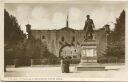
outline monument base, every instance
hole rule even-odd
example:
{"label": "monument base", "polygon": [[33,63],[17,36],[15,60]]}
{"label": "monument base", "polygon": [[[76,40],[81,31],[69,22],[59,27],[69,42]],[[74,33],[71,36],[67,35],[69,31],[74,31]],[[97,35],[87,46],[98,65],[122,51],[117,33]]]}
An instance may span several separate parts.
{"label": "monument base", "polygon": [[93,57],[91,58],[87,58],[87,56],[85,60],[85,58],[81,59],[81,63],[78,65],[76,69],[78,70],[76,71],[105,71],[105,66],[101,65],[102,64],[97,63],[97,58]]}
{"label": "monument base", "polygon": [[105,68],[105,66],[103,66],[97,63],[82,63],[84,64],[80,63],[76,68],[77,71],[106,71]]}
{"label": "monument base", "polygon": [[105,66],[101,65],[102,64],[97,63],[97,46],[98,42],[97,44],[96,40],[88,40],[84,42],[81,46],[82,46],[81,57],[81,62],[80,63],[76,68],[77,71],[105,71]]}

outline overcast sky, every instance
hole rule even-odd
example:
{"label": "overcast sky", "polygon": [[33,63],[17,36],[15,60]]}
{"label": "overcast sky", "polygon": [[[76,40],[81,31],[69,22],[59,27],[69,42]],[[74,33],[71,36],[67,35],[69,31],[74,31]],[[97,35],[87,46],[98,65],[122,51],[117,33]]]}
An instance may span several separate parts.
{"label": "overcast sky", "polygon": [[5,7],[9,13],[13,15],[17,18],[18,22],[21,26],[21,29],[24,30],[25,30],[25,25],[29,23],[30,24],[32,25],[32,29],[50,29],[48,30],[55,29],[59,29],[65,27],[66,21],[66,17],[68,13],[69,15],[69,26],[70,28],[79,29],[83,29],[85,22],[87,13],[88,14],[90,15],[91,19],[93,19],[96,29],[100,28],[104,25],[106,24],[110,24],[111,26],[111,30],[114,26],[113,23],[110,22],[115,22],[116,18],[119,17],[120,14],[124,8],[124,6],[123,5],[119,5],[105,4],[71,4],[57,3],[59,4],[51,3],[39,3],[41,4],[35,3],[26,3],[22,4],[14,3],[7,4],[5,4]]}

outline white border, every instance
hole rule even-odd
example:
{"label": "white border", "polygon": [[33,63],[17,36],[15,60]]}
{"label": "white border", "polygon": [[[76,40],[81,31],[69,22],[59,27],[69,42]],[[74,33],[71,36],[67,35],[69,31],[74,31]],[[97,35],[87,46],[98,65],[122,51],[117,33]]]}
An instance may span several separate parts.
{"label": "white border", "polygon": [[127,38],[128,35],[127,22],[126,23],[126,42],[125,40],[126,44],[126,49],[125,47],[126,51],[125,49],[126,53],[125,52],[126,57],[126,69],[122,72],[121,72],[118,74],[123,77],[118,78],[76,78],[78,77],[74,78],[66,78],[50,77],[45,78],[41,77],[43,78],[39,77],[28,77],[30,78],[26,77],[28,78],[24,77],[12,77],[4,78],[4,65],[3,60],[4,62],[3,58],[4,60],[4,51],[3,53],[4,49],[4,3],[63,3],[67,4],[70,3],[75,4],[73,3],[82,4],[121,4],[125,5],[126,16],[126,22],[127,20],[128,18],[127,14],[128,8],[128,4],[126,0],[120,1],[115,0],[113,1],[106,1],[100,0],[102,1],[94,0],[89,1],[79,0],[81,1],[75,0],[4,0],[0,1],[0,61],[1,65],[0,68],[0,72],[1,80],[6,81],[127,81],[128,79],[127,80],[128,72],[128,57],[127,53],[128,45],[127,47],[128,43],[127,45],[128,36]]}

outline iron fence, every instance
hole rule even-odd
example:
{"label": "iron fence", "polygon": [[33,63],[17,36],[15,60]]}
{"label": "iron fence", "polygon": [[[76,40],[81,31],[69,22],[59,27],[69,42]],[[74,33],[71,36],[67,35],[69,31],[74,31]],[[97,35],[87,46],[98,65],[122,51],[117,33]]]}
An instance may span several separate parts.
{"label": "iron fence", "polygon": [[105,58],[106,57],[102,58],[98,58],[97,62],[102,64],[111,63],[116,63],[114,64],[121,63],[125,63],[125,59],[124,58],[120,58],[120,59],[116,57],[109,57]]}
{"label": "iron fence", "polygon": [[[37,65],[59,65],[60,63],[60,59],[31,59],[27,62],[30,62],[30,66]],[[117,58],[98,58],[97,61],[98,63],[103,64],[110,64],[111,63],[116,64],[121,63],[125,63],[125,59],[121,58],[123,59],[119,58],[121,59]],[[8,60],[9,61],[5,64],[10,66],[11,65],[13,65],[15,68],[17,66],[18,62],[21,62],[17,59],[12,59]],[[79,64],[80,63],[80,59],[71,59],[70,63],[72,64],[70,65]]]}

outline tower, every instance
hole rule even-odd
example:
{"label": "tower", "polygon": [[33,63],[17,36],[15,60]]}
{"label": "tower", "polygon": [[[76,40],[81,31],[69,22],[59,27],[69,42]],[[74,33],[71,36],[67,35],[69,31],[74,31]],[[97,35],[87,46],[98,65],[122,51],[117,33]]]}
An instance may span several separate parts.
{"label": "tower", "polygon": [[110,32],[110,25],[106,24],[104,27],[107,34],[111,33]]}
{"label": "tower", "polygon": [[67,29],[69,26],[69,21],[68,16],[67,14],[66,25]]}
{"label": "tower", "polygon": [[32,25],[28,24],[26,26],[26,31],[28,34],[28,39],[30,39],[31,35],[31,26]]}

